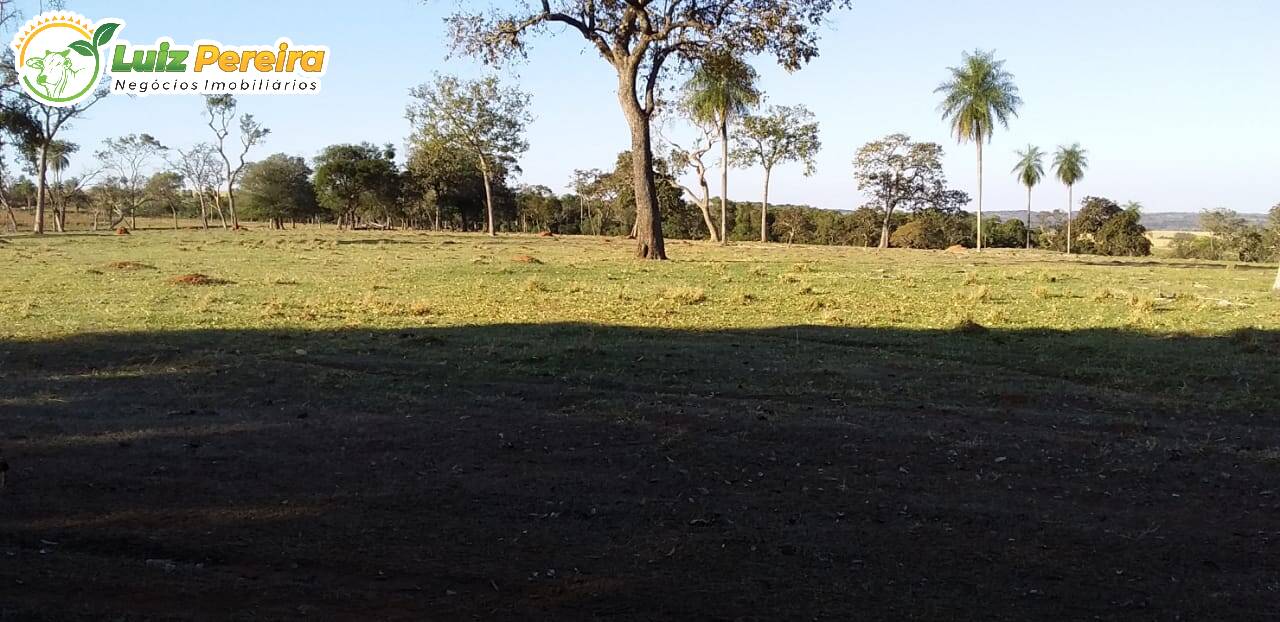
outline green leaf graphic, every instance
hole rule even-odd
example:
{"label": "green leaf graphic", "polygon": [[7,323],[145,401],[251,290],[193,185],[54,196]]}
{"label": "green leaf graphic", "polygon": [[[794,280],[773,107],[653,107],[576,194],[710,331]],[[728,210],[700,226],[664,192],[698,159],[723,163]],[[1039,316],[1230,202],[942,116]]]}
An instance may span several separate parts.
{"label": "green leaf graphic", "polygon": [[84,56],[92,56],[94,53],[93,47],[86,41],[78,40],[69,44],[69,48]]}
{"label": "green leaf graphic", "polygon": [[101,47],[107,44],[113,37],[120,24],[116,22],[102,23],[94,32],[93,37],[93,45],[96,47]]}

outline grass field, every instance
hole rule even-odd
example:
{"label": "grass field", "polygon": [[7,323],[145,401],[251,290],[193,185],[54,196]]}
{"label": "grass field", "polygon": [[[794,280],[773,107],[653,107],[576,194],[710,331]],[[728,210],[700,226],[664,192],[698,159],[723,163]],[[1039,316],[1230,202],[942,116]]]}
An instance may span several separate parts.
{"label": "grass field", "polygon": [[12,465],[0,508],[0,619],[472,619],[1258,619],[1280,616],[1280,558],[1275,557],[1280,506],[1280,301],[1268,295],[1275,267],[1062,256],[1018,250],[961,253],[669,242],[670,263],[636,262],[626,239],[312,231],[173,232],[0,238],[0,454]]}

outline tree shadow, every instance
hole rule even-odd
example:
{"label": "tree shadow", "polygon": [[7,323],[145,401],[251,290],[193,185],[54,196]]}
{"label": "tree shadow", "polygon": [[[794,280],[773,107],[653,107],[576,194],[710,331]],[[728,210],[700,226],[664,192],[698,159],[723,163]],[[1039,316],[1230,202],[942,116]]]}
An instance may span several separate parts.
{"label": "tree shadow", "polygon": [[46,341],[0,343],[0,450],[12,467],[0,503],[0,586],[0,618],[255,616],[259,617],[656,619],[840,618],[1251,617],[1275,615],[1275,564],[1257,556],[1274,540],[1280,431],[1272,389],[1280,385],[1280,334],[1253,330],[1222,337],[1150,335],[1131,331],[978,330],[970,332],[800,326],[738,331],[687,331],[572,324],[372,330],[211,330],[83,335]]}

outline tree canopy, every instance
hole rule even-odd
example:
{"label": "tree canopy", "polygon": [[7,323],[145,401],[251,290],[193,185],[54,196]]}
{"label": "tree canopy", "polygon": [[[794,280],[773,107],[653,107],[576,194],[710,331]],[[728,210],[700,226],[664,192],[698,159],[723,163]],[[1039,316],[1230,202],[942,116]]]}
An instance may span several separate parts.
{"label": "tree canopy", "polygon": [[708,57],[712,52],[728,48],[739,54],[770,53],[787,70],[797,70],[818,54],[819,28],[833,9],[850,6],[850,0],[629,0],[625,2],[589,0],[545,0],[489,11],[471,5],[447,19],[454,49],[492,64],[526,56],[531,36],[550,31],[552,26],[564,26],[581,36],[617,73],[619,103],[631,129],[632,181],[637,202],[636,235],[638,256],[665,260],[661,215],[656,186],[650,122],[658,104],[658,91],[673,59],[677,64],[688,64]]}

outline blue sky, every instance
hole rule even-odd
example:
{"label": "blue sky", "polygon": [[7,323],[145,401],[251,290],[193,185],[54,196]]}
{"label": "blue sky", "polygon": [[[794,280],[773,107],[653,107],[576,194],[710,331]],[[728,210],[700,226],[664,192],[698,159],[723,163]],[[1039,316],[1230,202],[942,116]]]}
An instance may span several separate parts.
{"label": "blue sky", "polygon": [[[766,58],[754,59],[771,103],[808,105],[821,123],[823,147],[816,174],[806,179],[794,165],[775,172],[771,201],[850,209],[862,202],[852,178],[851,160],[860,144],[896,131],[947,146],[946,169],[953,186],[973,192],[976,172],[972,145],[955,145],[937,114],[935,88],[965,49],[994,49],[1015,75],[1025,103],[1021,115],[987,147],[986,209],[1023,209],[1026,195],[1010,174],[1014,150],[1032,142],[1046,149],[1077,140],[1089,150],[1091,167],[1076,196],[1092,194],[1143,202],[1147,211],[1192,211],[1219,206],[1257,213],[1280,201],[1280,114],[1279,38],[1280,3],[1273,0],[1109,0],[1082,0],[1053,3],[992,0],[860,0],[851,11],[837,13],[823,35],[822,56],[797,74],[780,71]],[[450,0],[366,0],[355,8],[346,0],[179,3],[157,0],[72,0],[67,7],[91,18],[120,17],[127,23],[120,36],[138,44],[166,35],[182,43],[206,37],[228,44],[262,44],[285,35],[298,44],[328,44],[332,56],[321,95],[309,97],[244,96],[240,104],[273,130],[259,157],[279,151],[312,157],[330,143],[368,141],[402,146],[409,129],[403,115],[409,89],[438,71],[473,76],[486,70],[468,59],[449,59],[442,18],[455,6]],[[533,94],[534,115],[521,181],[564,190],[574,169],[611,166],[617,152],[628,147],[628,134],[615,100],[613,71],[571,33],[536,39],[529,60],[500,74]],[[169,146],[184,146],[208,138],[197,96],[109,97],[62,137],[81,144],[84,159],[107,137],[147,131]],[[735,171],[729,195],[740,200],[757,200],[762,185],[759,170]],[[1036,190],[1037,209],[1066,208],[1066,189],[1048,182]],[[28,1],[23,11],[34,13],[38,3]]]}

